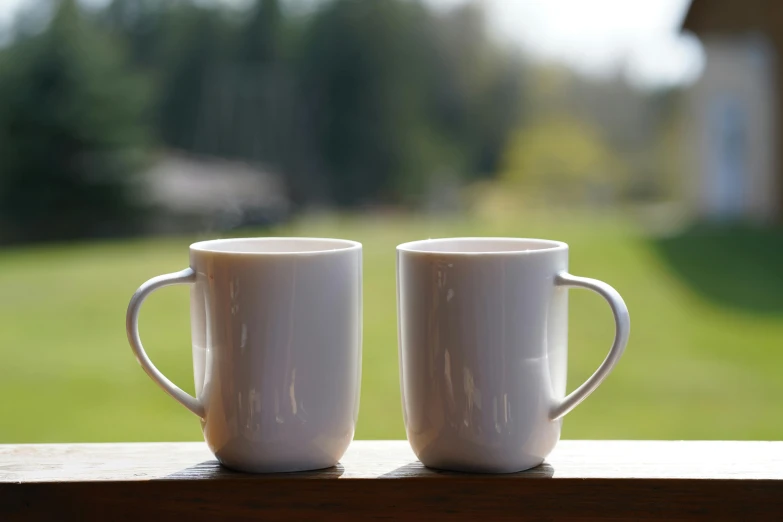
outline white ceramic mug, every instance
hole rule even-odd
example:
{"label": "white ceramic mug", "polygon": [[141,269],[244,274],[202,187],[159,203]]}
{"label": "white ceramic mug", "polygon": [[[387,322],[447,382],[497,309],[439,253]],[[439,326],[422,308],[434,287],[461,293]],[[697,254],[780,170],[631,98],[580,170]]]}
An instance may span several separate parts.
{"label": "white ceramic mug", "polygon": [[[397,250],[398,327],[403,408],[408,440],[424,466],[449,470],[496,473],[516,472],[540,465],[559,440],[563,416],[594,391],[618,361],[626,346],[630,327],[629,313],[620,295],[608,285],[596,280],[572,276],[568,272],[568,245],[557,241],[505,238],[460,238],[417,241],[398,246]],[[589,288],[604,297],[613,311],[617,335],[606,359],[586,382],[566,397],[568,287]]]}
{"label": "white ceramic mug", "polygon": [[[190,267],[182,271],[150,279],[137,290],[128,307],[126,325],[129,342],[141,366],[160,387],[200,418],[205,439],[217,459],[228,468],[253,472],[285,472],[324,468],[336,465],[352,440],[358,413],[361,369],[362,246],[358,243],[344,240],[300,238],[258,238],[205,241],[190,245]],[[138,313],[143,300],[156,289],[173,284],[191,284],[191,322],[196,398],[183,391],[157,370],[144,351],[138,332]]]}

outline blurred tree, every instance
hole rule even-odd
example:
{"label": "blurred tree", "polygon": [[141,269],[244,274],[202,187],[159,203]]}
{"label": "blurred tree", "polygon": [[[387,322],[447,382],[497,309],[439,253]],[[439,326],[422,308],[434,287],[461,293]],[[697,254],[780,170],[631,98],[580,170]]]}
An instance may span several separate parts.
{"label": "blurred tree", "polygon": [[171,19],[167,26],[167,41],[159,75],[159,94],[157,108],[158,128],[162,141],[171,147],[207,154],[226,155],[223,147],[230,142],[230,137],[214,133],[209,121],[209,112],[220,108],[219,104],[225,102],[209,91],[215,89],[214,85],[223,80],[231,54],[231,42],[234,29],[220,9],[203,7],[188,3],[176,3],[169,15]]}
{"label": "blurred tree", "polygon": [[224,123],[225,130],[234,134],[234,153],[237,157],[260,164],[281,174],[285,180],[289,196],[295,204],[321,203],[325,201],[325,188],[328,184],[313,145],[314,138],[302,100],[302,90],[297,82],[296,59],[297,36],[301,33],[301,26],[309,21],[296,20],[286,16],[279,0],[256,0],[250,6],[244,21],[239,28],[235,56],[236,64],[232,87],[235,110],[233,119]]}
{"label": "blurred tree", "polygon": [[293,90],[292,73],[285,46],[286,26],[278,0],[256,0],[247,14],[247,19],[238,29],[238,41],[232,59],[233,66],[230,72],[223,75],[222,88],[232,93],[233,103],[229,112],[233,115],[223,124],[223,131],[232,135],[233,155],[243,159],[273,165],[279,169],[285,163],[293,143],[297,139],[292,133],[294,116],[292,109],[296,102],[296,94]]}
{"label": "blurred tree", "polygon": [[166,43],[166,35],[171,21],[168,15],[172,6],[177,4],[171,0],[113,0],[100,15],[99,20],[105,24],[107,28],[116,34],[122,35],[128,49],[129,60],[138,68],[146,70],[153,70],[161,65],[162,56]]}
{"label": "blurred tree", "polygon": [[506,182],[517,186],[538,196],[552,196],[552,201],[561,203],[587,202],[606,203],[621,193],[627,177],[627,171],[623,162],[607,145],[595,128],[575,118],[563,117],[541,121],[527,126],[514,133],[505,154],[501,178]]}
{"label": "blurred tree", "polygon": [[676,118],[678,92],[666,90],[656,92],[641,90],[632,86],[619,74],[600,79],[582,77],[563,67],[537,66],[528,69],[529,84],[525,112],[531,121],[540,122],[570,120],[591,128],[591,132],[624,166],[625,174],[622,181],[614,179],[616,195],[630,201],[658,201],[673,198],[676,184],[677,161],[682,155],[675,149],[676,138],[669,136],[673,122]]}
{"label": "blurred tree", "polygon": [[522,113],[523,89],[523,65],[520,59],[488,38],[484,12],[480,4],[469,2],[436,19],[434,30],[436,47],[430,56],[430,69],[433,73],[432,82],[434,89],[431,101],[441,133],[448,136],[461,156],[462,167],[468,178],[493,176],[497,173],[508,135],[519,123]]}
{"label": "blurred tree", "polygon": [[280,6],[279,0],[256,0],[251,9],[248,20],[242,29],[237,54],[239,60],[248,63],[274,63],[283,55],[284,21]]}
{"label": "blurred tree", "polygon": [[6,240],[37,240],[116,233],[127,230],[133,223],[133,174],[139,167],[147,141],[144,84],[126,71],[121,54],[110,38],[99,31],[80,11],[75,0],[60,0],[50,25],[44,32],[18,40],[0,53],[0,203],[0,232]]}
{"label": "blurred tree", "polygon": [[381,201],[398,201],[407,195],[420,193],[431,174],[449,165],[447,139],[435,127],[432,114],[430,56],[433,51],[432,20],[429,12],[419,3],[384,0],[369,2],[354,0],[335,0],[323,6],[317,13],[304,35],[302,55],[299,64],[301,83],[317,153],[329,179],[331,198],[340,205],[353,205]]}

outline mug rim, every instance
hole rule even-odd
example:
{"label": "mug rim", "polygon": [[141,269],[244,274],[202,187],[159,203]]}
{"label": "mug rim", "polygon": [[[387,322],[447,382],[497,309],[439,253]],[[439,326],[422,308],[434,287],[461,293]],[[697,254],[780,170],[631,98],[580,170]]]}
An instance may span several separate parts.
{"label": "mug rim", "polygon": [[[188,247],[191,252],[206,253],[220,255],[244,256],[319,255],[334,254],[362,250],[362,244],[352,240],[332,238],[304,237],[297,237],[291,236],[287,237],[265,236],[263,237],[249,237],[214,239],[195,242]],[[298,249],[278,249],[266,251],[233,249],[229,247],[233,244],[246,243],[272,243],[270,242],[287,243],[312,243],[314,248]],[[217,248],[221,246],[228,246],[228,248]],[[314,246],[319,243],[321,247]],[[328,247],[325,245],[333,245]]]}
{"label": "mug rim", "polygon": [[[564,242],[555,240],[532,238],[502,237],[448,237],[444,238],[432,238],[407,242],[397,246],[397,252],[409,254],[434,255],[479,256],[526,255],[534,255],[540,253],[548,253],[568,250],[568,245]],[[532,248],[522,248],[471,250],[426,248],[428,245],[448,243],[448,242],[478,244],[482,243],[499,242],[507,243],[511,245],[537,245]]]}

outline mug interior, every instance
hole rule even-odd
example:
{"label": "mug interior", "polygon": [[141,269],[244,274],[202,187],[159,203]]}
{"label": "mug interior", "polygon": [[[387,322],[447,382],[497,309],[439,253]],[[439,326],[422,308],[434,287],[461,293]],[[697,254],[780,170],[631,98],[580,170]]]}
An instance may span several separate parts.
{"label": "mug interior", "polygon": [[196,251],[219,253],[254,254],[299,254],[318,253],[357,249],[362,248],[360,243],[348,240],[323,238],[291,238],[265,237],[263,238],[239,238],[212,240],[195,243],[190,246],[191,250]]}
{"label": "mug interior", "polygon": [[405,243],[397,247],[399,251],[425,253],[474,254],[523,253],[567,249],[567,245],[562,242],[550,240],[519,238],[504,238],[480,237],[478,238],[448,238],[423,240]]}

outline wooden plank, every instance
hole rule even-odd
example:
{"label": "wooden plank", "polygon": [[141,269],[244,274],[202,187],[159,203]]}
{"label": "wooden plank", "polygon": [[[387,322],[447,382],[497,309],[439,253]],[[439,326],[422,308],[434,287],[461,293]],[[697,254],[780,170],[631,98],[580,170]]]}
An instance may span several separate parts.
{"label": "wooden plank", "polygon": [[[544,478],[567,479],[722,479],[783,480],[783,442],[667,441],[561,441],[546,463],[531,471],[509,475],[479,475],[484,478],[509,479]],[[71,444],[0,445],[0,483],[114,481],[163,479],[172,480],[246,480],[250,475],[228,471],[219,465],[203,442],[180,443]],[[322,471],[287,474],[264,475],[265,479],[304,479],[440,478],[477,475],[444,472],[427,469],[419,463],[406,441],[354,441],[339,466]]]}
{"label": "wooden plank", "polygon": [[434,471],[421,467],[405,441],[355,441],[338,466],[324,471],[271,475],[248,475],[221,469],[203,443],[17,445],[0,446],[0,520],[48,520],[81,519],[126,520],[155,515],[204,520],[217,516],[241,520],[261,516],[268,520],[338,518],[345,520],[396,518],[432,520],[442,517],[468,520],[530,517],[540,519],[589,520],[597,518],[691,520],[783,520],[783,442],[659,441],[562,441],[546,463],[532,471],[510,475],[478,475]]}

